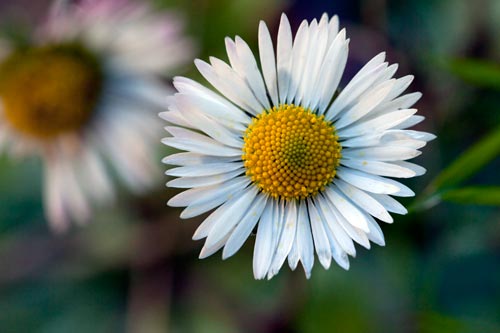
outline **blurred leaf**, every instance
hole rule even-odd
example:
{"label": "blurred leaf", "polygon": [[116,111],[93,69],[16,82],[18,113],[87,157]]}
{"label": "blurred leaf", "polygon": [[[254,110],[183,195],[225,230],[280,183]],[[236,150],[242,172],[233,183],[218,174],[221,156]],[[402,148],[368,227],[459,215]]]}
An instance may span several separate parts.
{"label": "blurred leaf", "polygon": [[500,65],[482,60],[472,59],[456,59],[451,61],[447,65],[448,69],[453,73],[465,81],[478,86],[491,88],[500,90]]}
{"label": "blurred leaf", "polygon": [[459,184],[475,174],[490,161],[496,158],[500,155],[500,127],[498,127],[485,137],[471,147],[463,153],[453,162],[439,174],[431,184],[431,188],[434,192],[444,188],[454,186]]}
{"label": "blurred leaf", "polygon": [[448,191],[442,194],[442,200],[449,201],[459,203],[467,204],[490,205],[500,205],[500,186],[493,186],[489,187],[465,187],[465,188]]}
{"label": "blurred leaf", "polygon": [[419,332],[426,333],[463,333],[476,332],[489,333],[498,332],[498,326],[494,323],[487,323],[482,321],[472,320],[445,315],[437,313],[427,312],[420,314],[419,327]]}

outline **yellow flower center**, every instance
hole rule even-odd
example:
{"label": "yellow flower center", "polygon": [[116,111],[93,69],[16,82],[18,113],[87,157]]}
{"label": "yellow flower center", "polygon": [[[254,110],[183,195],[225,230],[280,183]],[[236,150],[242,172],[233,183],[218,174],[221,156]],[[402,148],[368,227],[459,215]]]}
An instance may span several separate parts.
{"label": "yellow flower center", "polygon": [[76,45],[60,45],[29,49],[15,53],[0,65],[0,100],[3,106],[5,118],[13,128],[25,134],[41,139],[48,139],[67,132],[79,130],[90,118],[100,93],[102,81],[102,74],[96,58],[86,51]]}
{"label": "yellow flower center", "polygon": [[331,182],[335,175],[341,156],[341,148],[334,126],[329,122],[309,110],[299,106],[284,104],[262,113],[252,120],[245,133],[242,159],[246,169],[246,175],[251,178],[252,182],[264,192],[276,198],[282,198],[288,200],[305,198],[315,195]]}

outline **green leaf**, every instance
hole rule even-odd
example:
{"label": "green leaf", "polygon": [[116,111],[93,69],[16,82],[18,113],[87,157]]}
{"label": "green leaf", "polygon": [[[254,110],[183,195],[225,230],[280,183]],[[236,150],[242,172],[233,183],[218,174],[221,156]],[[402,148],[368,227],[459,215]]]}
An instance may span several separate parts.
{"label": "green leaf", "polygon": [[500,186],[487,186],[483,187],[467,187],[459,189],[449,191],[445,192],[441,195],[442,200],[447,201],[464,204],[491,205],[500,205]]}
{"label": "green leaf", "polygon": [[492,132],[471,147],[463,153],[449,166],[440,173],[431,184],[429,192],[433,193],[444,188],[448,188],[459,184],[475,174],[490,161],[496,158],[500,155],[500,126]]}
{"label": "green leaf", "polygon": [[487,322],[482,320],[465,318],[451,316],[435,312],[424,312],[419,315],[418,324],[419,328],[418,332],[425,333],[465,333],[474,332],[489,333],[498,332],[499,327],[497,323],[491,322]]}
{"label": "green leaf", "polygon": [[500,65],[482,60],[470,59],[456,59],[451,61],[447,64],[447,68],[453,73],[465,81],[478,86],[491,88],[500,90]]}

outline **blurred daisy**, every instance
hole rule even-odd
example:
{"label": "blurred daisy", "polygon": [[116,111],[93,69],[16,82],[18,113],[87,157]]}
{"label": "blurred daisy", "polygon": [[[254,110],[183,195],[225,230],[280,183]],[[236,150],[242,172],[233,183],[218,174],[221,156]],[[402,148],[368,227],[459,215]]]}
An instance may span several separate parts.
{"label": "blurred daisy", "polygon": [[168,175],[180,177],[169,182],[168,187],[190,188],[169,200],[169,206],[184,207],[181,218],[194,217],[217,207],[203,222],[195,232],[193,239],[206,238],[200,257],[207,257],[223,247],[223,259],[237,252],[253,230],[257,227],[253,265],[254,277],[260,279],[276,275],[286,259],[293,270],[301,262],[308,278],[311,274],[315,251],[321,264],[328,269],[332,258],[343,268],[349,269],[348,255],[356,256],[355,242],[370,249],[370,241],[384,246],[384,238],[376,219],[390,223],[394,221],[389,212],[404,214],[408,211],[391,196],[414,196],[407,186],[386,177],[407,178],[423,174],[425,169],[406,161],[419,155],[419,151],[434,135],[406,129],[424,120],[411,107],[421,96],[420,92],[401,95],[412,81],[412,76],[393,79],[398,65],[388,65],[382,52],[363,67],[339,94],[337,90],[348,56],[348,41],[344,30],[338,31],[338,17],[329,18],[326,14],[318,21],[302,22],[294,38],[286,16],[282,15],[277,38],[276,57],[269,31],[262,21],[259,27],[259,54],[261,69],[247,44],[241,38],[225,39],[229,63],[210,57],[210,64],[200,60],[195,61],[196,67],[219,93],[181,76],[173,80],[177,90],[168,111],[161,114],[164,119],[177,125],[165,127],[172,136],[162,140],[168,146],[187,151],[166,157],[163,162],[178,166],[167,171]]}
{"label": "blurred daisy", "polygon": [[0,148],[15,156],[40,154],[44,163],[44,197],[47,217],[56,232],[66,229],[69,221],[84,222],[91,217],[91,204],[106,202],[113,198],[113,190],[107,164],[111,164],[132,191],[141,191],[154,185],[156,175],[161,174],[155,162],[154,146],[161,134],[161,127],[156,120],[158,112],[165,107],[165,86],[154,76],[178,68],[191,53],[191,43],[180,33],[181,23],[169,14],[154,13],[148,6],[123,0],[83,0],[77,5],[56,5],[47,22],[34,34],[32,45],[18,49],[4,40],[0,44]]}

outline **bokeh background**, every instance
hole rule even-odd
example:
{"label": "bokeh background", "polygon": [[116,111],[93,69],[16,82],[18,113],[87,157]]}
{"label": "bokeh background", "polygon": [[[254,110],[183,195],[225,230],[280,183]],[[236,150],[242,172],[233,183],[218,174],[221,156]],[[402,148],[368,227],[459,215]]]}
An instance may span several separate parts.
{"label": "bokeh background", "polygon": [[[206,59],[210,54],[225,59],[223,37],[238,35],[242,37],[256,50],[258,21],[263,18],[276,33],[280,12],[285,11],[296,29],[302,19],[319,18],[322,13],[338,14],[351,39],[349,59],[344,79],[348,80],[363,64],[380,51],[386,51],[389,60],[400,64],[397,76],[414,74],[416,78],[410,89],[425,94],[416,106],[427,119],[417,129],[436,133],[439,137],[427,146],[417,162],[428,169],[427,175],[406,182],[421,196],[403,201],[413,209],[408,216],[397,216],[393,225],[382,225],[387,245],[367,251],[360,246],[348,272],[334,265],[327,272],[317,264],[310,280],[306,280],[300,267],[293,273],[286,266],[272,281],[254,281],[252,273],[253,238],[232,258],[222,261],[219,253],[203,260],[196,259],[203,243],[190,240],[200,220],[178,221],[179,210],[168,208],[165,203],[174,192],[164,187],[166,176],[150,194],[138,197],[121,190],[117,205],[98,211],[93,222],[85,227],[74,227],[68,234],[56,236],[51,233],[43,217],[41,197],[41,163],[35,158],[16,162],[0,156],[0,332],[395,332],[500,332],[500,217],[498,191],[481,192],[476,186],[500,186],[499,135],[500,109],[500,1],[494,0],[297,0],[191,0],[154,0],[155,7],[175,10],[186,19],[189,34],[200,44],[198,57]],[[49,5],[49,0],[0,0],[0,32],[19,35],[43,19]],[[474,186],[473,192],[442,196],[448,203],[433,194],[443,170],[449,170],[448,185],[457,187]],[[489,156],[480,168],[472,165],[478,160],[473,151],[463,162],[464,152],[487,135],[490,141],[490,151],[479,151]],[[199,78],[192,65],[181,74]],[[169,151],[158,143],[158,161]],[[447,167],[460,156],[463,160],[450,171]]]}

